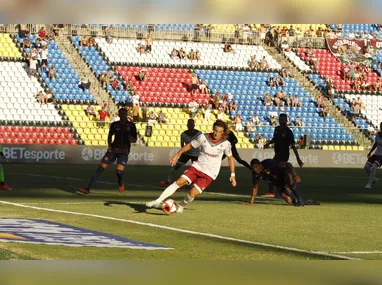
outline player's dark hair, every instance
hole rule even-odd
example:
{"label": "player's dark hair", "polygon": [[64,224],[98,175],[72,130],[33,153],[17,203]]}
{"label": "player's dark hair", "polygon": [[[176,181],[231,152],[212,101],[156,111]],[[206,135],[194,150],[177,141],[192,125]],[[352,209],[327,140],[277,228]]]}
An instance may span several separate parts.
{"label": "player's dark hair", "polygon": [[279,119],[283,117],[287,118],[287,114],[283,113],[282,112],[279,116]]}
{"label": "player's dark hair", "polygon": [[252,159],[250,163],[250,164],[253,168],[254,165],[256,165],[260,164],[260,161],[259,160],[255,158],[256,159]]}
{"label": "player's dark hair", "polygon": [[227,135],[229,131],[228,125],[223,121],[219,119],[220,120],[216,120],[213,125],[213,128],[218,127],[223,127],[224,129],[224,134]]}
{"label": "player's dark hair", "polygon": [[127,110],[125,108],[121,108],[118,110],[118,114],[120,111],[123,111],[127,113]]}
{"label": "player's dark hair", "polygon": [[195,122],[195,120],[191,118],[192,119],[188,119],[187,123],[192,122],[196,123]]}

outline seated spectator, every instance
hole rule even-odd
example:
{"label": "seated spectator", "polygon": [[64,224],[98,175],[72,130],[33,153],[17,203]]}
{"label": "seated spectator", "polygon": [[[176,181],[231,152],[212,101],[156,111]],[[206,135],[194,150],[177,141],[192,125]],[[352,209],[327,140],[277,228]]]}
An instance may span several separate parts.
{"label": "seated spectator", "polygon": [[99,115],[99,119],[98,126],[101,127],[105,127],[106,123],[106,117],[110,117],[110,116],[105,107],[102,108],[102,109],[98,111]]}
{"label": "seated spectator", "polygon": [[97,115],[92,105],[90,103],[85,111],[86,114],[89,118],[89,120],[91,115],[95,121],[97,119]]}
{"label": "seated spectator", "polygon": [[293,103],[293,98],[291,94],[289,94],[285,99],[285,101],[288,107],[292,107]]}
{"label": "seated spectator", "polygon": [[192,48],[188,56],[188,60],[189,58],[192,62],[192,60],[196,60],[196,54],[193,50]]}
{"label": "seated spectator", "polygon": [[271,87],[275,87],[276,85],[276,83],[273,77],[270,77],[269,80],[269,86]]}
{"label": "seated spectator", "polygon": [[143,68],[139,70],[138,75],[139,78],[141,82],[144,82],[146,75],[146,74],[148,70],[145,68]]}
{"label": "seated spectator", "polygon": [[258,69],[259,67],[256,57],[257,56],[252,56],[250,57],[249,66],[251,70]]}
{"label": "seated spectator", "polygon": [[137,51],[140,55],[145,53],[145,46],[140,43],[138,43],[138,46],[136,48]]}
{"label": "seated spectator", "polygon": [[59,78],[58,77],[56,71],[53,65],[52,64],[49,70],[48,77],[50,79],[56,78],[55,79]]}
{"label": "seated spectator", "polygon": [[198,50],[196,50],[196,53],[195,58],[197,61],[201,60],[201,52]]}
{"label": "seated spectator", "polygon": [[231,100],[228,107],[229,109],[230,114],[232,111],[237,111],[237,106],[235,100]]}
{"label": "seated spectator", "polygon": [[257,144],[256,144],[259,149],[264,149],[265,141],[265,140],[261,134],[259,134],[256,138]]}
{"label": "seated spectator", "polygon": [[279,107],[281,102],[281,92],[277,92],[275,95],[274,99],[273,99],[274,101],[274,105],[275,103],[276,107]]}
{"label": "seated spectator", "polygon": [[232,44],[225,43],[224,48],[224,52],[230,52],[234,54],[235,52],[231,45]]}
{"label": "seated spectator", "polygon": [[96,47],[95,37],[90,37],[88,41],[88,47]]}
{"label": "seated spectator", "polygon": [[109,85],[111,79],[107,73],[103,72],[102,73],[100,77],[100,81],[103,88],[104,88],[108,85]]}
{"label": "seated spectator", "polygon": [[376,91],[381,91],[381,80],[380,78],[376,80],[373,86],[373,89]]}
{"label": "seated spectator", "polygon": [[158,114],[158,123],[161,124],[165,124],[166,122],[166,116],[164,112],[162,111],[161,110]]}
{"label": "seated spectator", "polygon": [[184,48],[180,48],[178,53],[179,59],[186,59],[187,55],[186,52],[182,49]]}
{"label": "seated spectator", "polygon": [[80,46],[86,46],[87,48],[88,44],[88,40],[89,42],[88,36],[83,36],[80,41]]}
{"label": "seated spectator", "polygon": [[132,102],[134,105],[137,104],[139,105],[140,101],[140,94],[139,92],[135,92],[131,97]]}
{"label": "seated spectator", "polygon": [[325,105],[322,109],[321,107],[320,114],[323,118],[327,118],[327,117],[329,113],[329,111],[327,107]]}
{"label": "seated spectator", "polygon": [[157,121],[157,117],[155,113],[153,112],[155,111],[151,111],[149,114],[148,119],[148,124],[156,125],[158,123]]}
{"label": "seated spectator", "polygon": [[106,41],[109,45],[110,44],[113,42],[113,37],[114,31],[112,26],[111,25],[106,29],[105,34],[106,32]]}
{"label": "seated spectator", "polygon": [[194,100],[190,102],[188,108],[189,106],[189,111],[191,118],[193,118],[197,115],[200,110],[199,108],[199,104],[195,101]]}
{"label": "seated spectator", "polygon": [[224,120],[224,115],[223,108],[220,107],[218,110],[218,112],[217,119],[222,120]]}
{"label": "seated spectator", "polygon": [[200,94],[207,94],[208,92],[208,90],[205,82],[203,81],[201,81],[200,85],[199,83]]}
{"label": "seated spectator", "polygon": [[281,101],[280,104],[280,110],[281,112],[285,112],[286,111],[285,102],[286,101]]}
{"label": "seated spectator", "polygon": [[173,48],[172,52],[171,50],[170,58],[173,59],[179,57],[179,51],[174,48]]}
{"label": "seated spectator", "polygon": [[256,126],[260,126],[262,125],[256,113],[253,113],[252,117],[251,119],[255,127]]}
{"label": "seated spectator", "polygon": [[44,38],[48,35],[47,34],[45,27],[43,27],[45,26],[41,27],[38,34],[40,38]]}
{"label": "seated spectator", "polygon": [[304,122],[301,121],[300,117],[297,117],[294,123],[296,125],[294,126],[300,127],[304,127],[305,126]]}
{"label": "seated spectator", "polygon": [[90,89],[91,84],[89,80],[86,78],[81,78],[80,82],[78,83],[78,87],[82,89],[83,91],[86,90]]}
{"label": "seated spectator", "polygon": [[247,133],[256,132],[256,129],[253,122],[251,121],[253,120],[248,120],[246,123],[245,130]]}
{"label": "seated spectator", "polygon": [[291,106],[296,107],[302,107],[302,104],[298,97],[298,95],[295,95],[294,99],[293,100],[293,105]]}
{"label": "seated spectator", "polygon": [[283,79],[279,74],[276,79],[275,83],[277,87],[280,87],[285,85],[285,83]]}
{"label": "seated spectator", "polygon": [[278,122],[277,117],[277,113],[274,113],[270,114],[269,120],[272,126],[277,126]]}
{"label": "seated spectator", "polygon": [[326,97],[325,99],[324,95],[321,95],[317,101],[317,107],[319,108],[323,108],[321,107],[325,106]]}
{"label": "seated spectator", "polygon": [[269,68],[268,61],[267,63],[266,59],[264,55],[263,57],[260,61],[259,65],[260,69],[265,69]]}
{"label": "seated spectator", "polygon": [[150,35],[150,33],[145,40],[146,45],[145,50],[146,53],[151,54],[152,50],[152,39]]}
{"label": "seated spectator", "polygon": [[32,47],[31,46],[31,44],[29,38],[30,37],[26,37],[23,41],[22,47],[23,49],[28,48]]}
{"label": "seated spectator", "polygon": [[273,106],[272,98],[271,97],[269,93],[270,92],[266,92],[265,96],[264,97],[264,106]]}
{"label": "seated spectator", "polygon": [[204,116],[204,120],[206,121],[210,120],[211,116],[212,108],[212,104],[208,104],[208,106],[206,110],[205,111]]}
{"label": "seated spectator", "polygon": [[365,80],[360,83],[362,90],[369,90],[371,85],[370,85],[369,81]]}
{"label": "seated spectator", "polygon": [[286,42],[288,41],[284,41],[281,45],[281,50],[283,55],[285,52],[289,52],[291,50],[288,43]]}
{"label": "seated spectator", "polygon": [[39,105],[46,104],[47,104],[47,99],[46,101],[45,94],[42,92],[44,91],[39,91],[37,95],[36,94],[36,98],[38,102],[39,103],[41,104]]}
{"label": "seated spectator", "polygon": [[237,114],[235,118],[235,130],[237,131],[241,131],[243,130],[242,119],[241,115],[239,114]]}

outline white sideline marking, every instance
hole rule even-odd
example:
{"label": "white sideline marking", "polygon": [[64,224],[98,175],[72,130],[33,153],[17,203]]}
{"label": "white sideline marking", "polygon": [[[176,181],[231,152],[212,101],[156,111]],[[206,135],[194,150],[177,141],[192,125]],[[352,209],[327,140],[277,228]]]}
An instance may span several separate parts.
{"label": "white sideline marking", "polygon": [[290,247],[283,246],[251,241],[218,235],[188,230],[171,227],[149,223],[142,222],[131,220],[98,215],[85,213],[60,210],[32,206],[9,202],[0,200],[0,204],[2,204],[32,209],[52,212],[68,214],[82,216],[80,217],[86,216],[90,217],[123,222],[157,228],[169,230],[177,232],[185,233],[202,236],[214,238],[222,240],[231,241],[240,243],[253,245],[282,250],[315,255],[335,258],[349,260],[360,260],[359,258],[355,258],[327,252],[314,251],[306,250]]}
{"label": "white sideline marking", "polygon": [[[57,179],[73,180],[80,181],[89,181],[86,179],[79,178],[47,175],[34,174],[24,173],[10,173],[6,175],[21,175],[28,176],[41,177]],[[226,196],[237,197],[248,198],[252,197],[250,195],[238,194],[233,194],[214,192],[205,192],[204,194],[210,195],[211,194],[213,195]],[[128,186],[143,188],[147,188],[164,190],[166,188],[162,187],[153,185],[149,185],[133,184],[127,183],[127,187]],[[255,200],[260,199],[276,201],[283,201],[283,199],[271,198],[257,196]],[[102,181],[97,181],[97,183],[112,185],[113,185],[117,184],[113,182]]]}
{"label": "white sideline marking", "polygon": [[349,252],[336,252],[336,254],[382,254],[382,251],[351,251]]}

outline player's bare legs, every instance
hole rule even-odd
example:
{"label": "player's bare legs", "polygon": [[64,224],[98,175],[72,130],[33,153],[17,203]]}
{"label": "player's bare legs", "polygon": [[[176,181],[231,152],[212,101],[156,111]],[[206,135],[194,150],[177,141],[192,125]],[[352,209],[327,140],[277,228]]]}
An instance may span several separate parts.
{"label": "player's bare legs", "polygon": [[164,201],[166,199],[171,196],[180,188],[188,184],[188,182],[184,177],[180,177],[173,183],[166,188],[159,197],[158,199],[151,201],[146,203],[146,206],[150,208],[155,207],[159,207],[160,203]]}

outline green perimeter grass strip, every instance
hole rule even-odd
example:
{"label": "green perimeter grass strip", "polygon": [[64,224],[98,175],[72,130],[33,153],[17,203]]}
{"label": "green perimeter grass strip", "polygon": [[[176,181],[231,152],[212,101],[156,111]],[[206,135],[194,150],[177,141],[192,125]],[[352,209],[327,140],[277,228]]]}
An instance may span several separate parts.
{"label": "green perimeter grass strip", "polygon": [[240,243],[248,244],[270,248],[301,253],[314,255],[346,260],[360,260],[359,258],[355,258],[337,254],[333,254],[325,252],[306,250],[290,247],[283,246],[251,241],[245,240],[229,237],[207,233],[199,232],[171,227],[149,223],[111,217],[91,214],[52,209],[32,206],[16,203],[9,202],[0,200],[0,204],[2,204],[32,209],[52,212],[83,216],[98,218],[102,219],[119,221],[129,223],[157,228],[196,235],[204,236],[212,238]]}

